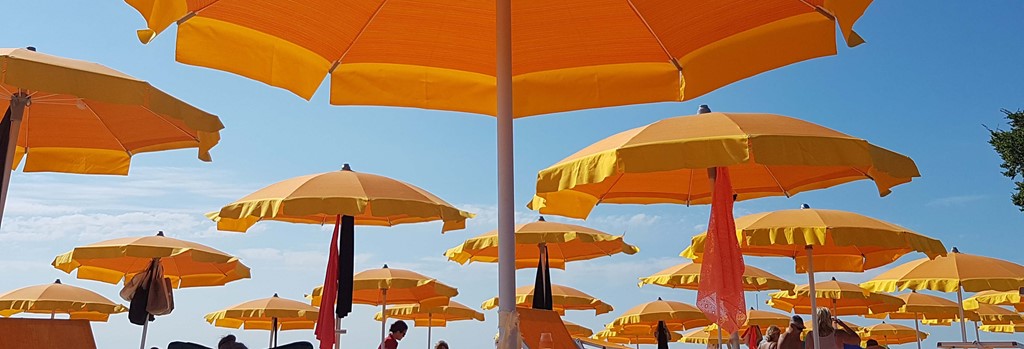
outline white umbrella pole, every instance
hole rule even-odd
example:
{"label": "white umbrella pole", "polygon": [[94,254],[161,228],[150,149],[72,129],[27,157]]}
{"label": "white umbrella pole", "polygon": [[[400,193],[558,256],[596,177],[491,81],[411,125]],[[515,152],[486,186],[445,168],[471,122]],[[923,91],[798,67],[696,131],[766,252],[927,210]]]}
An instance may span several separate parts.
{"label": "white umbrella pole", "polygon": [[0,189],[0,222],[2,222],[2,218],[8,194],[9,183],[13,174],[12,168],[14,163],[15,152],[20,131],[20,124],[23,118],[24,113],[24,109],[29,103],[30,97],[23,92],[19,92],[11,96],[9,108],[11,112],[10,117],[10,130],[8,143],[4,161],[4,166],[3,170],[7,173],[3,178]]}
{"label": "white umbrella pole", "polygon": [[145,346],[148,328],[149,319],[149,315],[147,312],[145,321],[143,327],[142,337],[140,345],[140,349],[145,349]]}
{"label": "white umbrella pole", "polygon": [[717,331],[718,341],[717,346],[719,349],[723,348],[722,347],[723,340],[721,327],[719,327],[719,328]]}
{"label": "white umbrella pole", "polygon": [[382,316],[381,325],[381,344],[385,339],[386,335],[385,328],[387,320],[387,315],[386,310],[387,300],[386,296],[387,292],[387,289],[381,289],[382,297],[382,308],[381,312]]}
{"label": "white umbrella pole", "polygon": [[55,311],[51,311],[51,315],[50,319],[52,320],[55,319]]}
{"label": "white umbrella pole", "polygon": [[336,349],[340,349],[341,327],[342,329],[341,321],[343,320],[340,318],[336,318],[335,331],[335,335],[336,339],[334,347]]}
{"label": "white umbrella pole", "polygon": [[980,344],[980,334],[977,321],[974,322],[974,327],[976,335],[976,342],[979,342]]}
{"label": "white umbrella pole", "polygon": [[432,313],[428,313],[428,349],[430,349],[430,347],[432,340]]}
{"label": "white umbrella pole", "polygon": [[917,341],[917,345],[918,349],[922,349],[921,346],[921,340],[919,328],[919,324],[918,326],[920,314],[919,313],[915,313],[915,333]]}
{"label": "white umbrella pole", "polygon": [[958,286],[957,293],[958,299],[958,303],[959,307],[958,307],[962,337],[962,342],[967,342],[966,327],[965,323],[967,320],[964,315],[962,290],[961,286]]}
{"label": "white umbrella pole", "polygon": [[[816,329],[818,324],[817,311],[816,291],[814,275],[813,252],[813,247],[807,244],[806,249],[808,261],[808,276],[810,292],[811,314],[812,324]],[[815,332],[813,336],[814,348],[816,349],[820,349],[820,332]]]}
{"label": "white umbrella pole", "polygon": [[519,332],[515,312],[515,243],[514,230],[515,220],[513,111],[512,78],[512,27],[511,0],[496,0],[496,75],[497,127],[498,195],[498,227],[499,249],[498,275],[499,317],[499,349],[515,349],[519,340]]}

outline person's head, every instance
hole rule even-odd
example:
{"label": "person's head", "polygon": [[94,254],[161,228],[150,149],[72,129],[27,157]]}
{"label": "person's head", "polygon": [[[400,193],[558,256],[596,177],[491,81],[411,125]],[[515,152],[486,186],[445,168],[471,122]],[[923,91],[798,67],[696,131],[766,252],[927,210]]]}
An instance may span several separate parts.
{"label": "person's head", "polygon": [[448,345],[444,340],[437,342],[434,348],[435,349],[449,349],[449,347]]}
{"label": "person's head", "polygon": [[814,329],[818,332],[826,335],[830,334],[834,331],[833,320],[831,312],[826,308],[818,308],[816,313],[817,315],[817,322]]}
{"label": "person's head", "polygon": [[218,343],[218,349],[234,349],[237,342],[236,341],[236,337],[233,335],[229,334],[221,338],[219,342]]}
{"label": "person's head", "polygon": [[878,342],[876,340],[872,339],[868,339],[866,342],[866,346],[869,347],[871,347],[878,346]]}
{"label": "person's head", "polygon": [[790,327],[795,329],[802,330],[805,328],[803,320],[799,315],[793,315],[790,322]]}
{"label": "person's head", "polygon": [[399,320],[391,324],[389,331],[393,337],[397,340],[402,340],[404,337],[408,329],[408,325],[402,320]]}
{"label": "person's head", "polygon": [[781,331],[780,330],[776,325],[772,325],[767,328],[765,332],[765,336],[768,340],[773,341],[777,340],[779,336]]}

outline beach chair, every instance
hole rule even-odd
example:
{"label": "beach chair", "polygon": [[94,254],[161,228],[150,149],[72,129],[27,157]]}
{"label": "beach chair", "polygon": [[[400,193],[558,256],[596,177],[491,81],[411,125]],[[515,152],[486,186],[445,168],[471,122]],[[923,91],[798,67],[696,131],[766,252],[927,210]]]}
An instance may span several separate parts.
{"label": "beach chair", "polygon": [[520,332],[525,346],[531,349],[540,349],[540,338],[542,333],[551,333],[553,344],[552,349],[582,349],[579,343],[573,340],[557,312],[553,311],[518,307]]}
{"label": "beach chair", "polygon": [[89,321],[85,320],[45,319],[0,318],[0,348],[7,349],[97,349]]}

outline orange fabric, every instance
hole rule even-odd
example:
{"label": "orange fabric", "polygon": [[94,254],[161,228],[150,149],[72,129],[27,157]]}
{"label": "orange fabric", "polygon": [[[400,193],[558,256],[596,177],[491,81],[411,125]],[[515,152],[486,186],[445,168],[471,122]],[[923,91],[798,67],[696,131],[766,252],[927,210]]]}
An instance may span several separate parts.
{"label": "orange fabric", "polygon": [[729,333],[735,333],[746,320],[746,308],[744,294],[743,276],[745,268],[743,258],[735,232],[736,228],[732,212],[734,199],[728,168],[720,167],[714,169],[717,173],[714,183],[713,198],[707,236],[706,249],[701,269],[701,282],[698,287],[696,304],[710,320]]}
{"label": "orange fabric", "polygon": [[89,322],[84,320],[61,320],[39,319],[7,318],[0,318],[0,348],[64,349],[97,349]]}
{"label": "orange fabric", "polygon": [[[271,1],[127,0],[146,20],[149,26],[138,34],[145,43],[179,19],[176,59],[181,62],[229,71],[292,91],[308,100],[326,76],[331,75],[331,103],[391,105],[494,114],[496,11],[493,1],[471,0],[454,2],[441,0]],[[871,0],[859,0],[855,5],[827,5],[825,0],[796,1],[780,0],[745,1],[733,0],[676,1],[666,0],[571,0],[555,2],[530,0],[512,2],[513,67],[516,116],[523,116],[624,104],[687,100],[746,77],[800,61],[836,53],[836,21],[847,34]],[[616,66],[657,65],[638,77],[633,69],[617,70]],[[531,93],[535,91],[562,91],[560,95]],[[645,87],[645,93],[631,93],[631,87]],[[479,97],[450,99],[453,94]],[[371,81],[372,76],[388,78]],[[622,81],[626,87],[613,87]]]}
{"label": "orange fabric", "polygon": [[530,348],[543,348],[539,345],[541,333],[550,333],[552,338],[553,345],[551,349],[574,349],[578,347],[566,328],[563,323],[558,313],[550,310],[542,310],[529,308],[517,307],[516,311],[518,312],[520,332],[524,344]]}

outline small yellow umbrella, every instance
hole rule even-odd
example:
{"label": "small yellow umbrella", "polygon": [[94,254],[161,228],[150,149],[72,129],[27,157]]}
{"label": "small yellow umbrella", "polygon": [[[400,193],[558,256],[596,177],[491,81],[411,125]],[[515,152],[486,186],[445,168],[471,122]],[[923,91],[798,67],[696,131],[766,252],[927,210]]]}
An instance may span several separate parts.
{"label": "small yellow umbrella", "polygon": [[640,304],[626,311],[605,327],[610,330],[622,333],[635,333],[654,334],[659,322],[663,322],[669,331],[674,331],[706,326],[711,324],[702,311],[691,305],[679,302],[663,300],[659,297],[656,301]]}
{"label": "small yellow umbrella", "polygon": [[[250,269],[233,256],[201,244],[167,237],[161,232],[153,236],[114,239],[83,246],[77,247],[66,253],[56,256],[52,263],[54,267],[69,274],[76,270],[78,278],[117,284],[123,280],[126,284],[137,274],[161,266],[163,273],[162,277],[170,279],[172,288],[179,288],[209,286],[221,286],[230,282],[250,277]],[[142,338],[140,349],[145,347],[145,343],[149,321],[144,321]]]}
{"label": "small yellow umbrella", "polygon": [[219,142],[219,131],[224,128],[218,118],[175,98],[143,81],[99,64],[38,53],[34,48],[0,48],[0,62],[3,72],[0,76],[0,110],[7,110],[0,125],[0,156],[5,156],[4,169],[0,174],[0,217],[3,213],[11,172],[24,160],[24,172],[57,172],[66,173],[128,175],[132,156],[139,153],[197,147],[199,160],[211,161],[209,150]]}
{"label": "small yellow umbrella", "polygon": [[[592,338],[620,344],[634,344],[638,349],[640,344],[658,344],[657,339],[653,333],[653,332],[646,333],[633,331],[627,332],[623,332],[606,329],[595,333]],[[679,341],[684,338],[678,333],[669,331],[670,336],[669,341]]]}
{"label": "small yellow umbrella", "polygon": [[710,330],[706,328],[696,329],[685,332],[675,341],[684,343],[697,344],[701,344],[719,346],[728,342],[728,340],[723,340],[723,337],[729,337],[729,334],[722,335],[722,333],[718,333],[717,329],[713,330]]}
{"label": "small yellow umbrella", "polygon": [[[365,270],[353,275],[352,283],[353,287],[352,298],[352,303],[380,306],[386,317],[381,320],[381,340],[383,341],[385,334],[387,304],[416,304],[426,307],[444,306],[449,304],[451,298],[459,294],[457,289],[442,283],[437,280],[409,270],[390,268],[386,264],[382,268]],[[317,286],[311,294],[311,304],[315,306],[321,306],[324,286]]]}
{"label": "small yellow umbrella", "polygon": [[1011,305],[1019,312],[1024,312],[1024,300],[1022,300],[1022,293],[1020,289],[1015,291],[1007,291],[1003,292],[997,291],[982,291],[964,300],[964,308],[968,310],[977,309],[979,303],[998,305]]}
{"label": "small yellow umbrella", "polygon": [[281,298],[275,293],[272,297],[244,302],[216,312],[210,313],[205,316],[206,321],[218,327],[233,328],[237,329],[243,327],[247,330],[267,330],[271,331],[270,342],[270,347],[277,346],[277,330],[313,329],[319,312],[317,308],[302,302]]}
{"label": "small yellow umbrella", "polygon": [[[741,331],[745,330],[751,326],[768,327],[774,325],[783,329],[787,327],[792,317],[786,315],[773,312],[750,309],[747,313],[747,318],[740,328]],[[710,332],[718,330],[718,324],[712,324],[705,327],[705,330]]]}
{"label": "small yellow umbrella", "polygon": [[87,289],[62,284],[58,278],[54,283],[20,288],[0,295],[0,316],[7,317],[20,313],[50,314],[52,320],[55,314],[68,314],[71,319],[84,319],[90,321],[108,321],[109,315],[126,312],[127,308]]}
{"label": "small yellow umbrella", "polygon": [[[552,300],[553,310],[562,315],[568,310],[594,310],[596,315],[610,312],[615,309],[610,305],[595,297],[573,288],[556,284],[552,284]],[[524,286],[516,289],[516,305],[529,306],[533,303],[535,286]],[[483,309],[488,310],[498,307],[499,297],[494,297],[484,302],[481,306]]]}
{"label": "small yellow umbrella", "polygon": [[858,328],[857,333],[863,340],[862,345],[869,339],[877,339],[881,338],[880,343],[886,346],[896,344],[903,344],[917,342],[928,337],[928,333],[922,332],[906,326],[895,324],[888,324],[884,323]]}
{"label": "small yellow umbrella", "polygon": [[[926,319],[933,320],[951,320],[957,318],[959,311],[959,304],[940,297],[917,293],[917,291],[912,292],[899,295],[897,297],[904,301],[904,305],[894,311],[888,312],[874,313],[864,316],[869,318],[910,319],[915,320],[915,331],[920,331],[918,325],[919,321]],[[921,348],[921,337],[917,341],[919,349]],[[942,322],[941,325],[948,325],[950,322]]]}
{"label": "small yellow umbrella", "polygon": [[[943,292],[956,292],[961,309],[963,312],[963,291],[973,292],[988,291],[1006,291],[1017,290],[1024,286],[1024,266],[1000,259],[961,253],[955,248],[946,256],[933,259],[921,259],[908,262],[883,273],[860,285],[873,291],[888,292],[907,289],[916,290],[931,290]],[[966,325],[961,322],[962,341],[967,342]],[[965,314],[961,313],[959,317],[963,318]]]}
{"label": "small yellow umbrella", "polygon": [[915,164],[910,158],[873,145],[866,141],[806,121],[779,115],[710,112],[696,115],[670,118],[611,136],[589,146],[538,173],[535,197],[530,207],[541,212],[583,219],[599,203],[641,204],[664,203],[687,204],[708,204],[711,198],[710,181],[707,169],[713,167],[729,167],[736,201],[771,196],[791,196],[804,191],[819,189],[862,179],[874,179],[880,195],[887,195],[893,186],[908,182],[919,175]]}
{"label": "small yellow umbrella", "polygon": [[[394,318],[404,320],[414,321],[415,325],[420,327],[425,326],[428,328],[428,339],[427,344],[429,349],[432,342],[432,327],[447,327],[447,323],[451,321],[464,321],[469,320],[484,321],[484,314],[470,308],[460,303],[450,300],[448,305],[442,306],[428,307],[417,304],[408,304],[395,306],[387,309],[387,318]],[[377,312],[374,317],[375,320],[385,322],[385,315],[381,312]]]}
{"label": "small yellow umbrella", "polygon": [[997,333],[1015,333],[1024,332],[1024,323],[1020,324],[1002,325],[982,325],[978,328],[982,331]]}
{"label": "small yellow umbrella", "polygon": [[897,297],[885,294],[872,292],[855,284],[838,281],[834,277],[832,280],[815,284],[813,297],[809,285],[800,285],[793,291],[782,291],[771,294],[768,304],[776,309],[803,314],[808,314],[812,313],[811,298],[816,298],[816,302],[823,302],[829,306],[834,316],[849,315],[863,315],[895,311],[905,304],[903,300]]}
{"label": "small yellow umbrella", "polygon": [[[999,306],[981,303],[975,310],[965,311],[966,319],[974,322],[976,337],[976,341],[980,341],[979,325],[1011,325],[1015,323],[1024,323],[1024,316],[1012,310]],[[943,319],[939,320],[933,319],[928,319],[922,320],[922,323],[930,325],[945,325],[954,321],[959,322],[965,327],[964,323],[958,316],[952,319]]]}
{"label": "small yellow umbrella", "polygon": [[[611,235],[598,230],[577,225],[546,221],[542,217],[538,221],[516,226],[515,234],[516,240],[516,268],[530,268],[538,266],[539,252],[535,247],[542,244],[546,246],[551,268],[565,269],[566,262],[587,260],[622,253],[633,255],[640,249],[626,243],[622,236]],[[498,240],[497,229],[467,240],[460,245],[447,250],[444,254],[449,260],[462,264],[476,262],[495,263],[498,259]]]}
{"label": "small yellow umbrella", "polygon": [[114,239],[77,247],[55,258],[52,263],[54,267],[69,274],[77,270],[77,278],[93,280],[114,284],[129,280],[137,274],[146,270],[152,260],[158,259],[164,270],[164,277],[170,278],[172,287],[177,288],[209,286],[220,286],[230,282],[250,277],[250,270],[235,257],[202,244],[166,237],[160,232],[155,236],[134,237]]}
{"label": "small yellow umbrella", "polygon": [[567,321],[563,319],[563,323],[569,333],[571,337],[590,337],[594,335],[594,332],[590,329],[586,327]]}

